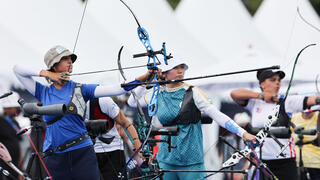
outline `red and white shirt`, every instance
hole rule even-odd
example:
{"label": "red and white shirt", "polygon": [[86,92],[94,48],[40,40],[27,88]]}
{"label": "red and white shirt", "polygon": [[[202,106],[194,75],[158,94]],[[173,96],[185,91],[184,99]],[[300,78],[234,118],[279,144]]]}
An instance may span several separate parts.
{"label": "red and white shirt", "polygon": [[[275,103],[269,103],[259,99],[249,99],[247,106],[245,108],[251,112],[252,120],[251,121],[252,127],[263,128],[266,121],[268,121],[268,117],[272,112],[276,105]],[[284,159],[291,158],[295,157],[294,143],[292,137],[287,139],[278,139],[281,143],[285,145],[290,142],[289,146],[285,150],[286,157],[276,157],[280,150],[280,146],[271,138],[267,137],[261,149],[262,151],[262,160],[269,160]],[[291,114],[303,111],[303,106],[304,96],[288,96],[285,102],[285,109],[286,113]],[[271,127],[271,129],[283,128],[285,127]],[[257,152],[260,157],[260,149],[258,149]]]}

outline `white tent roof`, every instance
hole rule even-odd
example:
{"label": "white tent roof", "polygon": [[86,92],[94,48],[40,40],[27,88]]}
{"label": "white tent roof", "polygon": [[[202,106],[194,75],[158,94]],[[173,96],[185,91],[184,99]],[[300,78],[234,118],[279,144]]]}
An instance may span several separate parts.
{"label": "white tent roof", "polygon": [[[127,3],[136,15],[141,24],[149,33],[151,44],[155,50],[161,49],[162,42],[166,42],[168,52],[171,52],[173,56],[183,58],[188,63],[190,68],[188,71],[187,76],[199,75],[199,71],[204,72],[208,63],[215,63],[218,61],[213,57],[183,29],[175,19],[172,11],[165,0],[135,0],[134,2],[130,1],[125,1]],[[134,53],[138,53],[145,52],[145,50],[138,38],[137,33],[137,25],[129,11],[120,1],[112,0],[114,1],[96,0],[88,3],[88,12],[106,29],[126,46],[132,48]],[[146,63],[146,58],[132,60],[137,63],[141,62]],[[133,73],[137,73],[136,69]]]}
{"label": "white tent roof", "polygon": [[[0,7],[0,25],[4,27],[14,34],[19,39],[23,40],[27,46],[35,50],[37,53],[33,58],[36,62],[31,65],[38,65],[45,69],[46,68],[43,62],[43,57],[47,50],[57,44],[60,44],[68,48],[72,51],[75,41],[83,9],[83,5],[74,1],[54,0],[56,1],[44,0],[23,1],[13,0],[6,0]],[[86,13],[82,26],[77,46],[75,52],[78,56],[77,62],[75,63],[74,72],[81,72],[113,68],[117,67],[116,63],[117,53],[120,45],[115,39],[110,36]],[[82,82],[93,82],[97,83],[101,79],[112,81],[118,81],[118,73],[103,73],[84,77],[84,76],[72,78]],[[27,51],[22,49],[16,49],[16,52]],[[16,63],[23,63],[22,60],[14,62]]]}
{"label": "white tent roof", "polygon": [[216,55],[221,59],[229,61],[222,63],[227,64],[230,62],[234,62],[239,60],[239,58],[246,58],[245,55],[250,51],[254,51],[263,57],[273,58],[277,56],[277,52],[270,46],[256,30],[251,21],[251,18],[241,1],[229,0],[199,0],[195,1],[191,0],[184,0],[179,5],[176,11],[176,14],[180,22],[193,34],[195,38],[201,41],[201,42],[208,50]]}
{"label": "white tent roof", "polygon": [[[227,0],[200,0],[196,1],[188,0],[184,0],[179,5],[176,11],[176,15],[179,20],[194,36],[197,39],[212,53],[218,56],[222,61],[218,64],[212,64],[212,73],[219,73],[264,67],[273,65],[277,65],[279,57],[278,54],[258,32],[252,22],[251,17],[245,8],[241,1]],[[250,73],[248,74],[226,76],[219,78],[213,78],[207,81],[203,81],[203,84],[210,82],[256,82],[255,74]]]}
{"label": "white tent roof", "polygon": [[[255,15],[254,22],[257,27],[271,43],[280,52],[281,58],[281,63],[285,71],[288,72],[292,70],[293,62],[300,49],[311,43],[319,43],[320,37],[319,32],[309,26],[299,18],[297,11],[297,7],[299,7],[300,11],[304,18],[314,25],[320,28],[320,19],[312,7],[308,0],[304,0],[292,2],[291,0],[284,0],[280,1],[276,0],[269,0],[263,2]],[[298,63],[296,74],[296,79],[314,79],[319,72],[318,68],[320,64],[320,46],[318,45],[307,50],[302,54]]]}
{"label": "white tent roof", "polygon": [[0,87],[4,87],[5,89],[9,89],[11,86],[13,82],[17,83],[17,81],[12,70],[13,66],[18,63],[30,64],[35,63],[36,63],[36,59],[34,57],[38,55],[33,49],[27,46],[24,42],[20,40],[7,30],[7,29],[0,25],[0,40],[1,38],[0,45],[1,52],[0,55],[1,62],[0,71],[0,83],[1,81]]}

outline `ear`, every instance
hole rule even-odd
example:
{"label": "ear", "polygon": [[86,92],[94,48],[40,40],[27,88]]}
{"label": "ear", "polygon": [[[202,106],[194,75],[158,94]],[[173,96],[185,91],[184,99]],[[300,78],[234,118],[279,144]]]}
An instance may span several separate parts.
{"label": "ear", "polygon": [[261,84],[260,82],[260,87],[263,91],[265,88],[265,83],[263,82]]}

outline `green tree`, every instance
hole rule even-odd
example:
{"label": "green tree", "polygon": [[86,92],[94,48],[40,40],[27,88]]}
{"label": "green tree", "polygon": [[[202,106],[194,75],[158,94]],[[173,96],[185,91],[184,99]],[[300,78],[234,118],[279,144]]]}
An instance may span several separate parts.
{"label": "green tree", "polygon": [[180,0],[167,0],[167,1],[173,9],[174,11],[180,2]]}
{"label": "green tree", "polygon": [[320,15],[320,0],[310,0],[310,1],[312,5],[316,11],[317,13],[319,17]]}
{"label": "green tree", "polygon": [[[263,1],[264,0],[240,0],[242,1],[244,5],[252,16],[254,16],[255,12],[256,12]],[[319,16],[320,16],[320,0],[309,0],[312,5]],[[179,4],[181,0],[167,0],[167,1],[174,11],[176,8]],[[87,0],[82,0],[80,1],[84,2]]]}

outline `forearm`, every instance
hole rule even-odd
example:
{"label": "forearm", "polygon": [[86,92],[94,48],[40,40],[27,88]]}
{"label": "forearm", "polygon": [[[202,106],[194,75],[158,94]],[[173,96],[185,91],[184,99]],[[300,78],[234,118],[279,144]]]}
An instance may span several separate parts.
{"label": "forearm", "polygon": [[313,97],[308,97],[307,102],[307,106],[309,107],[315,105],[320,105],[320,96],[311,96]]}
{"label": "forearm", "polygon": [[244,89],[237,89],[239,90],[234,90],[231,92],[231,96],[233,100],[239,104],[243,104],[249,99],[255,98],[258,99],[260,94],[260,93]]}
{"label": "forearm", "polygon": [[128,136],[130,136],[133,141],[133,143],[136,149],[138,149],[139,148],[141,144],[137,133],[135,128],[129,120],[125,117],[124,113],[123,113],[120,109],[119,114],[115,119],[122,127],[123,129],[127,130]]}
{"label": "forearm", "polygon": [[95,90],[94,95],[96,98],[103,97],[112,96],[116,96],[126,93],[126,91],[119,85],[121,84],[118,84],[114,85],[110,85],[106,86],[106,85],[101,86],[97,86]]}
{"label": "forearm", "polygon": [[225,128],[231,132],[236,134],[240,137],[243,137],[243,135],[246,131],[237,124],[231,119],[227,116],[221,112],[215,107],[212,105],[204,109],[204,113],[208,115],[208,116],[214,120],[221,126]]}
{"label": "forearm", "polygon": [[127,130],[134,143],[134,146],[136,150],[141,146],[141,142],[140,141],[136,130],[132,124],[131,126],[127,127]]}

